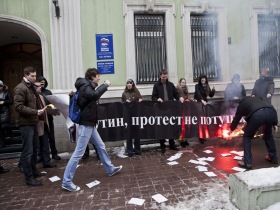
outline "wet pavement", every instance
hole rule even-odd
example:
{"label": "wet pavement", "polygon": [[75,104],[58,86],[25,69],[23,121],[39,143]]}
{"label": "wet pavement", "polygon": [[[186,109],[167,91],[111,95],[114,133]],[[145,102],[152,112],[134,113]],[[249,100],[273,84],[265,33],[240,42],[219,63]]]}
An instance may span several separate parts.
{"label": "wet pavement", "polygon": [[[68,209],[115,209],[113,210],[147,209],[235,209],[229,201],[227,180],[229,174],[238,173],[231,168],[237,165],[237,161],[233,159],[234,154],[228,157],[222,157],[221,154],[233,151],[242,151],[242,141],[241,137],[230,140],[219,139],[209,139],[203,144],[198,144],[197,139],[189,139],[190,146],[179,151],[183,153],[181,157],[176,160],[179,164],[171,166],[167,164],[167,159],[176,154],[176,151],[167,150],[166,154],[162,155],[157,145],[151,145],[144,148],[141,156],[134,156],[131,158],[121,158],[117,156],[123,148],[109,148],[108,150],[114,165],[123,165],[122,171],[112,177],[108,177],[104,171],[103,167],[92,153],[89,159],[80,161],[80,165],[77,170],[74,179],[74,183],[80,186],[81,190],[77,192],[67,192],[61,188],[61,180],[54,182],[49,181],[50,177],[57,176],[62,179],[65,167],[69,158],[68,154],[61,154],[64,158],[60,161],[55,161],[57,168],[45,169],[38,163],[38,170],[47,172],[47,176],[39,178],[43,183],[43,186],[37,187],[30,187],[25,185],[24,181],[24,177],[17,167],[18,159],[11,159],[1,160],[1,164],[10,169],[10,173],[0,174],[0,210],[17,209]],[[280,165],[274,165],[264,160],[264,156],[267,154],[264,142],[261,138],[255,138],[252,143],[253,159],[253,169],[275,167]],[[218,175],[210,178],[203,172],[199,172],[195,164],[189,162],[189,160],[196,160],[201,157],[215,157],[215,161],[209,161],[208,170]],[[132,197],[137,198],[145,199],[144,205],[140,206],[127,203]],[[156,194],[160,194],[169,200],[162,203],[158,203],[151,197]],[[96,180],[100,181],[100,184],[91,188],[85,185]],[[278,156],[280,159],[280,138],[277,136],[275,141],[278,149]],[[204,150],[210,150],[214,152],[210,154],[205,153]]]}

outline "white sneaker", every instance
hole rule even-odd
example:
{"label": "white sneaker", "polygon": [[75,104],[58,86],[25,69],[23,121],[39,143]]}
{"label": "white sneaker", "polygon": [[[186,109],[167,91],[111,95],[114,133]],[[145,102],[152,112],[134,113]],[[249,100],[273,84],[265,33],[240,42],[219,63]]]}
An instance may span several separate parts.
{"label": "white sneaker", "polygon": [[114,171],[110,174],[107,175],[110,177],[117,173],[122,169],[122,165],[121,165],[117,167],[115,167]]}

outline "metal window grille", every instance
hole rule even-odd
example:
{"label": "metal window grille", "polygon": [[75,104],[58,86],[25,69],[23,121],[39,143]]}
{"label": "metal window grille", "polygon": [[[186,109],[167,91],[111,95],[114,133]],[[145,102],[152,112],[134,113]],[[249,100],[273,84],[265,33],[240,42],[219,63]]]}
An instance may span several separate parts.
{"label": "metal window grille", "polygon": [[138,84],[153,83],[158,82],[159,73],[162,69],[166,69],[166,49],[165,30],[165,26],[164,15],[148,15],[138,14],[134,16],[135,38],[136,59],[137,79],[136,79]]}
{"label": "metal window grille", "polygon": [[209,81],[214,80],[219,80],[221,72],[219,54],[218,31],[217,14],[191,14],[190,18],[191,26],[191,36],[192,52],[193,74],[194,81],[198,81],[199,75],[203,74],[207,76]]}
{"label": "metal window grille", "polygon": [[258,15],[258,33],[259,55],[259,67],[260,71],[263,67],[269,67],[271,76],[278,77],[279,79],[280,75],[280,26],[279,28],[280,20],[280,16],[274,15]]}

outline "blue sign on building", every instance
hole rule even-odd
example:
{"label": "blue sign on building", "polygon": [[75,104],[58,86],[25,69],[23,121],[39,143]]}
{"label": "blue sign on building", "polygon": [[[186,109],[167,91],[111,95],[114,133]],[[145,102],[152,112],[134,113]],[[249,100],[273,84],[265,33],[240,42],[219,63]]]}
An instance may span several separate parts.
{"label": "blue sign on building", "polygon": [[114,74],[114,61],[106,61],[104,62],[97,62],[97,68],[100,72],[100,74]]}
{"label": "blue sign on building", "polygon": [[97,60],[103,60],[110,59],[114,59],[113,48],[113,35],[111,34],[96,34],[96,48]]}

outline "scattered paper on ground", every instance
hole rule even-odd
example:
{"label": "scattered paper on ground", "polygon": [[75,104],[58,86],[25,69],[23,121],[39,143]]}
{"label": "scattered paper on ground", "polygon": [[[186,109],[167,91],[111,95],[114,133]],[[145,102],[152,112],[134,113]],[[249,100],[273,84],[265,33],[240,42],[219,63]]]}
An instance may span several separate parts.
{"label": "scattered paper on ground", "polygon": [[168,199],[164,197],[164,196],[160,194],[155,194],[157,195],[154,195],[151,197],[159,203],[161,203],[167,201]]}
{"label": "scattered paper on ground", "polygon": [[198,158],[199,161],[212,161],[216,158],[214,157],[206,157],[208,158],[204,157],[202,158]]}
{"label": "scattered paper on ground", "polygon": [[142,206],[145,201],[144,199],[135,198],[131,198],[129,202],[127,203],[129,204],[133,204],[137,205]]}
{"label": "scattered paper on ground", "polygon": [[96,180],[87,184],[86,184],[89,188],[93,188],[92,187],[97,185],[100,184],[100,181]]}
{"label": "scattered paper on ground", "polygon": [[246,171],[246,169],[238,167],[233,167],[232,169],[236,171],[242,172]]}
{"label": "scattered paper on ground", "polygon": [[192,163],[199,165],[207,165],[208,163],[207,162],[194,160],[191,159],[189,162]]}
{"label": "scattered paper on ground", "polygon": [[177,153],[166,160],[171,161],[173,161],[180,158],[182,155],[182,153]]}
{"label": "scattered paper on ground", "polygon": [[214,152],[210,150],[204,150],[203,152],[209,154]]}
{"label": "scattered paper on ground", "polygon": [[221,156],[226,157],[231,156],[231,154],[229,153],[224,153],[226,154],[221,154]]}
{"label": "scattered paper on ground", "polygon": [[166,164],[171,165],[177,165],[179,163],[176,161],[171,161],[173,162],[169,162]]}
{"label": "scattered paper on ground", "polygon": [[120,154],[117,154],[118,157],[123,158],[127,158],[129,156],[122,154],[118,153]]}
{"label": "scattered paper on ground", "polygon": [[196,168],[201,172],[209,171],[208,170],[208,168],[204,166],[197,166],[194,168]]}
{"label": "scattered paper on ground", "polygon": [[235,155],[234,160],[242,160],[244,158],[240,156],[236,156]]}
{"label": "scattered paper on ground", "polygon": [[50,177],[49,180],[52,182],[59,181],[61,179],[57,176],[52,176],[54,177]]}
{"label": "scattered paper on ground", "polygon": [[233,153],[239,156],[244,156],[244,151],[230,151],[230,153]]}
{"label": "scattered paper on ground", "polygon": [[204,172],[207,176],[212,177],[217,176],[214,172]]}

